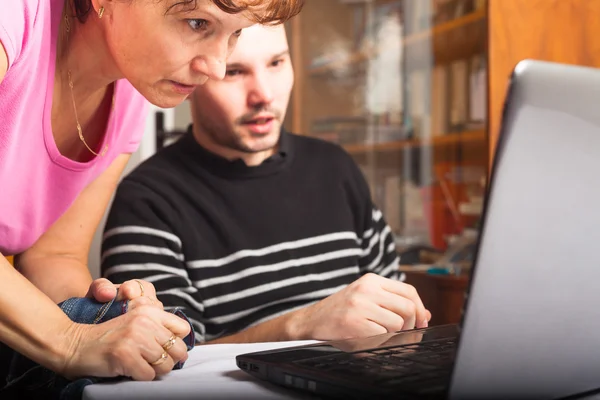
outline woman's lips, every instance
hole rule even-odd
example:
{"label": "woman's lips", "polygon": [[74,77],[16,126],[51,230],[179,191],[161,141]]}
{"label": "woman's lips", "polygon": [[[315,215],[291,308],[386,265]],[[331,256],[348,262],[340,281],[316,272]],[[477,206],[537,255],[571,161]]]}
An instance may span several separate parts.
{"label": "woman's lips", "polygon": [[192,93],[196,87],[197,86],[187,85],[174,81],[170,81],[175,91],[181,94],[185,94],[188,95]]}

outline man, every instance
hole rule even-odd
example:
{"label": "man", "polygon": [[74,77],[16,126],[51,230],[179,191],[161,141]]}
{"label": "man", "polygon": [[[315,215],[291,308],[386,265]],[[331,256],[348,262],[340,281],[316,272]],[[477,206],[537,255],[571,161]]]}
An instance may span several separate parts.
{"label": "man", "polygon": [[226,77],[222,82],[211,81],[196,90],[191,98],[193,125],[187,135],[143,163],[120,184],[105,227],[102,261],[103,276],[116,283],[131,279],[144,279],[155,284],[158,297],[168,309],[180,305],[191,319],[200,342],[248,342],[311,339],[325,340],[368,336],[381,333],[427,326],[430,316],[413,287],[398,281],[398,259],[392,234],[381,213],[372,203],[366,181],[351,157],[338,146],[321,140],[289,134],[281,128],[293,84],[293,73],[284,27],[254,26],[244,31],[235,50],[228,60]]}

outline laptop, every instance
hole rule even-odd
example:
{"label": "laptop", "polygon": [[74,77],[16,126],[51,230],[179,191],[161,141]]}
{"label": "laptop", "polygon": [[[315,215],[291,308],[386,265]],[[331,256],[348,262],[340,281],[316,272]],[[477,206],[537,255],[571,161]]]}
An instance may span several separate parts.
{"label": "laptop", "polygon": [[600,69],[531,60],[518,62],[512,73],[502,118],[502,128],[495,155],[465,306],[460,323],[386,334],[367,338],[337,341],[238,355],[236,359],[239,368],[258,378],[296,390],[310,392],[322,397],[352,398],[550,399],[589,395],[600,388]]}

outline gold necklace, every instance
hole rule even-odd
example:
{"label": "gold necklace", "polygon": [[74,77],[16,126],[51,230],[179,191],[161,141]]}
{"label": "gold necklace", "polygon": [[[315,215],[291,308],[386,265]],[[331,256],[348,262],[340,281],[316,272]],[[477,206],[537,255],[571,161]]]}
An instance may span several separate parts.
{"label": "gold necklace", "polygon": [[[79,121],[78,116],[73,90],[74,85],[72,79],[72,75],[70,70],[68,70],[68,82],[70,90],[72,101],[76,122],[77,129],[79,138],[89,152],[96,156],[104,156],[108,149],[108,145],[105,145],[103,149],[98,153],[93,150],[87,143],[84,138],[81,126]],[[70,29],[70,23],[68,15],[65,15],[65,19],[66,29],[67,35],[69,35]],[[114,106],[115,94],[115,88],[113,88],[113,95],[111,109],[111,111]]]}

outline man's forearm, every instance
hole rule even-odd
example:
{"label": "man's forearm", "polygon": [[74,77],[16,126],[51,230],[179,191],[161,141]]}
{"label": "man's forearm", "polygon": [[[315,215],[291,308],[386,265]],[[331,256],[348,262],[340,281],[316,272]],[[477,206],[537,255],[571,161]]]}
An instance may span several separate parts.
{"label": "man's forearm", "polygon": [[71,297],[84,297],[87,293],[92,281],[92,278],[87,266],[77,259],[63,256],[51,256],[41,257],[16,257],[15,264],[19,272],[56,303],[59,303]]}
{"label": "man's forearm", "polygon": [[280,316],[271,320],[262,323],[235,334],[223,337],[204,343],[205,344],[236,343],[276,342],[281,341],[300,340],[305,339],[302,334],[299,323],[301,323],[301,309]]}

